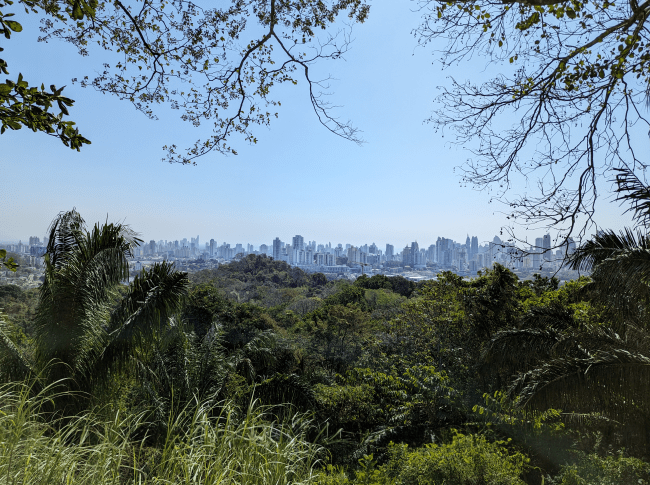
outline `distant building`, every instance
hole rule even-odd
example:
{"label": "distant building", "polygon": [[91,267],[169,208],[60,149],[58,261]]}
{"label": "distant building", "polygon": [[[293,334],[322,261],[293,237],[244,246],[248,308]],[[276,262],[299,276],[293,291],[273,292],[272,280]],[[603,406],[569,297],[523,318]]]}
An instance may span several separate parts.
{"label": "distant building", "polygon": [[411,256],[411,248],[407,245],[402,251],[401,253],[402,261],[403,266],[410,266]]}
{"label": "distant building", "polygon": [[292,243],[292,247],[295,249],[300,250],[304,250],[305,248],[304,239],[301,235],[297,235],[293,237]]}
{"label": "distant building", "polygon": [[390,244],[386,244],[386,260],[388,261],[392,261],[394,257],[394,246]]}
{"label": "distant building", "polygon": [[550,261],[554,258],[553,257],[551,249],[551,235],[547,234],[543,236],[543,244],[544,258],[546,261]]}
{"label": "distant building", "polygon": [[279,238],[280,237],[276,237],[273,242],[272,256],[274,260],[280,261],[281,260],[282,250],[282,243]]}
{"label": "distant building", "polygon": [[471,240],[471,242],[470,259],[474,259],[478,253],[478,238],[477,236],[473,236]]}

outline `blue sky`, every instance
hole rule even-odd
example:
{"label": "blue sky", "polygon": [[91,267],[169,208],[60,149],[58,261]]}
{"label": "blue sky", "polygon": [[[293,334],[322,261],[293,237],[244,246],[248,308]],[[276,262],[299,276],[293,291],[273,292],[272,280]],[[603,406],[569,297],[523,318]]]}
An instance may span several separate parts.
{"label": "blue sky", "polygon": [[[354,27],[352,48],[344,60],[319,66],[319,71],[339,79],[331,85],[340,116],[351,119],[362,131],[366,144],[361,147],[332,135],[319,124],[309,104],[305,82],[281,89],[275,97],[281,100],[280,117],[268,128],[258,129],[256,146],[235,142],[239,156],[208,155],[198,160],[198,166],[171,165],[161,162],[163,145],[176,142],[181,148],[208,132],[180,121],[178,111],[159,111],[160,121],[151,121],[118,99],[70,84],[72,79],[101,69],[101,56],[79,57],[72,46],[61,42],[38,43],[38,16],[19,16],[25,30],[3,44],[12,79],[21,71],[30,84],[67,85],[64,93],[76,101],[70,115],[92,144],[78,153],[65,148],[58,140],[25,129],[0,136],[2,178],[11,181],[0,188],[0,241],[43,236],[54,215],[75,206],[89,224],[104,219],[126,221],[147,240],[173,240],[200,235],[203,241],[268,244],[277,236],[288,242],[295,233],[317,242],[394,244],[398,249],[415,240],[427,246],[441,236],[464,241],[466,234],[477,235],[480,242],[491,240],[506,221],[486,193],[463,187],[454,168],[463,163],[469,153],[449,143],[424,121],[433,112],[437,86],[449,84],[448,75],[461,79],[487,77],[486,66],[478,59],[442,71],[430,47],[419,49],[411,31],[418,23],[419,15],[411,10],[413,2],[374,2],[367,23]],[[602,203],[596,220],[605,227],[619,227],[622,223],[619,206]],[[497,72],[502,66],[489,66],[490,73]],[[532,231],[530,237],[540,236],[543,231]]]}

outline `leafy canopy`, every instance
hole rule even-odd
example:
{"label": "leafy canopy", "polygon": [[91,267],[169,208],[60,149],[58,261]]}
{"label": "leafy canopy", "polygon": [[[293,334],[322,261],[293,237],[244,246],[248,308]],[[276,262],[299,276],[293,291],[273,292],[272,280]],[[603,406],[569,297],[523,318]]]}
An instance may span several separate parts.
{"label": "leafy canopy", "polygon": [[[64,89],[51,85],[48,92],[42,83],[40,88],[30,86],[20,73],[17,80],[6,79],[4,83],[0,83],[0,135],[8,129],[17,131],[24,126],[35,132],[42,132],[60,139],[64,145],[78,151],[85,144],[91,142],[80,134],[73,121],[64,121],[63,117],[69,115],[68,108],[75,102],[61,94]],[[29,0],[19,0],[19,4],[29,11],[35,12],[39,9],[60,20],[72,19],[77,20],[94,15],[96,0],[87,1],[81,0],[54,2],[44,2]],[[9,40],[13,31],[17,33],[22,32],[22,25],[11,18],[15,14],[0,12],[0,34]],[[9,75],[7,62],[0,58],[0,73]],[[12,0],[0,0],[0,9],[13,5]],[[52,110],[59,108],[59,113],[55,114]]]}

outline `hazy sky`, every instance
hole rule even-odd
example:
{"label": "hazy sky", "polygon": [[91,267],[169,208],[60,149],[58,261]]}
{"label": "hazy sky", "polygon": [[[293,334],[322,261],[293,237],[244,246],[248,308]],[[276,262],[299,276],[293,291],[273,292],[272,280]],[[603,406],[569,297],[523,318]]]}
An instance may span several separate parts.
{"label": "hazy sky", "polygon": [[[213,238],[219,242],[268,244],[277,236],[287,242],[296,233],[316,242],[394,244],[397,250],[413,240],[426,247],[441,236],[463,241],[467,234],[478,236],[481,242],[492,239],[506,221],[485,193],[462,187],[454,168],[467,160],[468,152],[450,144],[423,121],[432,113],[438,86],[449,84],[448,75],[461,79],[486,77],[484,61],[479,59],[442,71],[430,48],[418,48],[411,31],[418,23],[419,15],[410,10],[415,4],[405,0],[398,2],[374,2],[367,23],[354,27],[354,44],[344,60],[320,66],[320,71],[339,79],[332,86],[334,104],[343,105],[338,114],[361,127],[366,144],[361,147],[333,135],[320,126],[309,104],[304,81],[275,95],[282,101],[279,120],[257,131],[258,145],[236,143],[239,156],[208,155],[198,160],[198,166],[171,165],[161,162],[163,144],[176,143],[180,148],[209,133],[209,128],[193,128],[179,119],[180,111],[159,110],[160,120],[151,122],[127,103],[69,82],[101,69],[101,56],[79,57],[72,46],[61,42],[37,43],[38,30],[37,15],[19,16],[25,30],[3,44],[12,79],[21,71],[31,84],[68,85],[63,93],[76,101],[70,115],[92,144],[77,152],[67,149],[56,139],[24,129],[0,135],[1,156],[0,217],[0,241],[26,239],[31,235],[43,236],[55,214],[76,207],[89,224],[104,219],[126,221],[147,240],[173,240],[201,236],[202,242]],[[596,220],[605,227],[621,226],[621,207],[604,203]],[[500,66],[489,66],[490,73],[497,72]],[[529,237],[542,235],[538,230]]]}

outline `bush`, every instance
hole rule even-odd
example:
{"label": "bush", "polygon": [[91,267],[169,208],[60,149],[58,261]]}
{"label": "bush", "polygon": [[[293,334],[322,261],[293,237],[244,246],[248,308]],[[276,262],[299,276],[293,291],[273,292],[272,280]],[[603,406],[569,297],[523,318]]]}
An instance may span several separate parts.
{"label": "bush", "polygon": [[650,483],[650,464],[636,458],[624,457],[622,453],[614,456],[601,457],[595,454],[588,454],[577,451],[575,463],[563,466],[561,473],[555,482],[562,485],[642,485]]}
{"label": "bush", "polygon": [[327,473],[319,478],[319,485],[452,485],[523,485],[522,475],[528,466],[528,459],[522,454],[509,451],[506,441],[490,442],[483,436],[456,434],[451,443],[439,445],[431,444],[411,451],[405,444],[390,444],[389,449],[389,458],[386,464],[377,466],[371,455],[365,456],[360,462],[361,468],[356,473],[354,480],[350,480],[340,469],[330,467]]}

